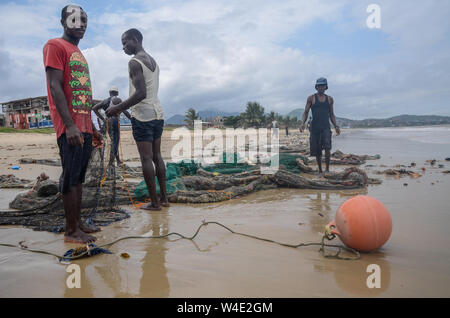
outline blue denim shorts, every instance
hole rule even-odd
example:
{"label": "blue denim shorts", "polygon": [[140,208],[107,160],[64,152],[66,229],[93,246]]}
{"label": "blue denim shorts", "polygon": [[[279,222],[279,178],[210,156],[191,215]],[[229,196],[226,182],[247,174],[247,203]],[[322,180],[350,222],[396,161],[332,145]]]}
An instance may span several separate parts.
{"label": "blue denim shorts", "polygon": [[140,121],[133,117],[132,117],[131,121],[132,125],[132,130],[134,139],[136,142],[140,142],[145,141],[152,142],[157,139],[161,138],[164,124],[164,120],[155,120],[144,122]]}

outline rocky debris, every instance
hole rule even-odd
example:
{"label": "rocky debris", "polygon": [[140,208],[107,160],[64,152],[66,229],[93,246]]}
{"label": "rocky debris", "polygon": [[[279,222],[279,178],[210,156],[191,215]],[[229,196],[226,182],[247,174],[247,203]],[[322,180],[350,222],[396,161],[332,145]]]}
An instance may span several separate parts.
{"label": "rocky debris", "polygon": [[11,174],[7,175],[0,175],[0,188],[31,188],[32,186],[32,180],[22,179],[18,178]]}
{"label": "rocky debris", "polygon": [[61,166],[61,163],[59,159],[37,159],[27,158],[23,158],[18,161],[22,164],[37,164],[44,165],[57,166]]}
{"label": "rocky debris", "polygon": [[360,169],[355,167],[345,169],[343,172],[327,172],[323,174],[324,178],[334,180],[358,180],[362,184],[381,184],[382,182],[381,180],[373,178],[369,178],[366,173],[366,172]]}
{"label": "rocky debris", "polygon": [[298,165],[301,172],[310,173],[317,173],[317,170],[314,169],[310,167],[306,164],[305,165],[305,161],[301,159],[296,159],[296,161]]}
{"label": "rocky debris", "polygon": [[59,190],[57,182],[52,180],[44,180],[40,182],[39,183],[35,190],[36,190],[38,198],[39,197],[47,197],[52,196],[58,194]]}
{"label": "rocky debris", "polygon": [[[387,170],[379,171],[374,172],[377,174],[384,174],[394,176],[397,178],[407,175],[413,178],[418,178],[422,176],[422,175],[413,171],[408,170],[404,169],[385,169]],[[423,167],[423,171],[425,171]]]}
{"label": "rocky debris", "polygon": [[346,158],[351,157],[355,157],[362,161],[365,160],[377,160],[381,158],[381,156],[377,154],[378,155],[371,156],[373,155],[360,155],[350,154],[346,154],[339,150],[336,150],[335,152],[331,154],[331,157],[338,159]]}

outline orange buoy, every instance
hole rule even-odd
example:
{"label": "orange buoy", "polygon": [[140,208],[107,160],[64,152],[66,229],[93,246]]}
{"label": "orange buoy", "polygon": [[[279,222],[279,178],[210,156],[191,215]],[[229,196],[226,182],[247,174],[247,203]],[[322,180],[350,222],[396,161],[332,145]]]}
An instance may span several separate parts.
{"label": "orange buoy", "polygon": [[384,245],[391,235],[392,229],[392,220],[390,214],[384,205],[379,201],[369,196],[362,195],[358,195],[345,201],[339,208],[335,216],[335,220],[329,223],[327,227],[331,228],[331,233],[337,235],[345,245],[362,252],[369,252],[377,249]]}

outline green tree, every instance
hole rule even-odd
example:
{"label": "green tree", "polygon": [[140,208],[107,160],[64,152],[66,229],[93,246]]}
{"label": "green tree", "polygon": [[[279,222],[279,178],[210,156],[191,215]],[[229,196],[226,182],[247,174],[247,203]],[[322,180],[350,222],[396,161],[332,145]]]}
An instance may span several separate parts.
{"label": "green tree", "polygon": [[264,107],[262,107],[259,103],[255,102],[247,102],[247,107],[244,113],[241,113],[241,117],[244,125],[246,127],[253,127],[257,128],[262,127],[260,126],[264,124]]}
{"label": "green tree", "polygon": [[200,119],[198,114],[193,108],[189,108],[187,112],[185,113],[185,117],[184,121],[190,129],[191,128],[194,126],[194,120]]}
{"label": "green tree", "polygon": [[277,120],[277,119],[276,115],[274,111],[271,111],[270,113],[265,116],[265,126],[268,128],[272,128],[272,122],[276,120]]}
{"label": "green tree", "polygon": [[229,127],[238,128],[240,124],[241,118],[240,116],[229,116],[224,118],[224,126]]}

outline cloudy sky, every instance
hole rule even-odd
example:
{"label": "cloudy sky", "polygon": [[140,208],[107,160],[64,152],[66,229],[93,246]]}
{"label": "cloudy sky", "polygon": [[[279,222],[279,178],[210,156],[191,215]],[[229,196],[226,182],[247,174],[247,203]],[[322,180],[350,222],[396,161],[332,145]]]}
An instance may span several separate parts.
{"label": "cloudy sky", "polygon": [[[120,39],[122,32],[134,26],[144,34],[144,48],[155,58],[161,69],[159,96],[167,118],[175,114],[184,114],[190,106],[197,110],[214,109],[225,111],[244,111],[247,101],[257,101],[269,111],[285,114],[295,108],[304,107],[307,96],[314,93],[314,82],[319,77],[326,77],[330,83],[328,93],[335,98],[335,112],[337,116],[356,119],[388,117],[403,114],[425,114],[450,115],[450,1],[446,0],[359,0],[196,0],[190,1],[146,0],[75,1],[88,13],[88,29],[79,46],[88,61],[93,85],[94,98],[101,99],[107,97],[110,85],[118,86],[122,97],[128,97],[128,82],[127,65],[129,57],[123,53]],[[42,48],[48,39],[61,36],[60,11],[69,2],[56,0],[36,1],[1,1],[0,3],[0,72],[0,102],[46,94],[45,77],[42,59]],[[379,4],[381,28],[368,28],[367,20],[371,13],[366,10],[370,4]]]}

